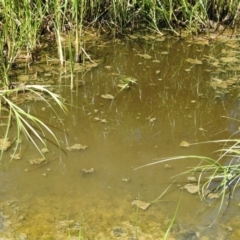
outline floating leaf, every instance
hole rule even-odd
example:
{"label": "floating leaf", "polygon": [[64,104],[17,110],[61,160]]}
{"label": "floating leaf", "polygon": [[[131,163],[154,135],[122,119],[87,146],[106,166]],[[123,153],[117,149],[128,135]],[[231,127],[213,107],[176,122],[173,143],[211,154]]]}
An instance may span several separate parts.
{"label": "floating leaf", "polygon": [[111,100],[114,99],[114,98],[115,97],[110,94],[105,94],[101,95],[102,98]]}
{"label": "floating leaf", "polygon": [[15,154],[11,154],[11,158],[16,160],[20,160],[21,158],[21,153],[17,153]]}
{"label": "floating leaf", "polygon": [[181,147],[189,147],[190,145],[188,142],[184,141],[183,140],[180,144]]}
{"label": "floating leaf", "polygon": [[197,59],[188,58],[184,61],[186,61],[192,64],[202,64],[202,61],[201,61]]}

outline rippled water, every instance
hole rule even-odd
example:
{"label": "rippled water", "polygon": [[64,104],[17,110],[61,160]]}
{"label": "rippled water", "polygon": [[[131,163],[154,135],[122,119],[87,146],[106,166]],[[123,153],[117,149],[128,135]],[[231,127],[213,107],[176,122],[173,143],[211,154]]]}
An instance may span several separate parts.
{"label": "rippled water", "polygon": [[[138,199],[150,203],[163,193],[172,181],[171,177],[197,165],[198,161],[193,159],[170,162],[171,168],[166,168],[165,163],[154,165],[136,170],[134,169],[162,158],[181,155],[204,155],[218,157],[214,152],[222,146],[215,144],[199,144],[185,148],[178,146],[183,140],[192,143],[229,138],[238,128],[238,122],[221,117],[239,118],[239,101],[237,97],[238,87],[233,88],[230,92],[214,90],[210,84],[213,77],[219,76],[226,78],[232,75],[238,75],[237,71],[220,72],[206,61],[206,56],[220,57],[222,49],[233,49],[222,42],[206,45],[166,37],[165,41],[127,39],[114,42],[108,41],[104,48],[94,50],[104,61],[97,67],[85,73],[75,73],[75,82],[84,82],[83,86],[76,88],[72,91],[64,85],[69,84],[68,79],[62,80],[56,76],[57,90],[67,100],[69,112],[65,115],[59,112],[63,125],[54,117],[51,110],[41,111],[42,104],[38,102],[28,105],[29,111],[48,119],[51,124],[57,127],[54,130],[64,151],[60,151],[53,145],[49,144],[50,152],[45,155],[51,161],[46,165],[27,172],[30,167],[29,160],[39,157],[31,144],[23,144],[24,154],[21,160],[12,162],[8,170],[1,172],[1,205],[3,226],[0,235],[5,236],[13,230],[12,234],[27,236],[31,239],[66,239],[67,235],[77,236],[80,228],[85,239],[138,239],[161,239],[173,217],[181,192],[177,184],[184,185],[187,181],[186,176],[182,177],[161,200],[153,204],[144,212],[131,204],[133,200]],[[175,239],[203,239],[204,235],[210,239],[238,239],[237,218],[235,213],[238,209],[237,198],[233,200],[216,225],[211,228],[206,228],[216,214],[216,207],[204,207],[198,196],[184,192],[172,234]],[[136,79],[138,84],[132,84],[131,88],[120,91],[119,84],[122,76]],[[69,151],[65,148],[77,143],[88,146],[87,150]],[[194,65],[186,61],[187,58],[202,60],[202,64]],[[114,96],[113,100],[101,98],[101,94],[110,94]],[[83,169],[88,170],[94,168],[94,173],[83,173]]]}

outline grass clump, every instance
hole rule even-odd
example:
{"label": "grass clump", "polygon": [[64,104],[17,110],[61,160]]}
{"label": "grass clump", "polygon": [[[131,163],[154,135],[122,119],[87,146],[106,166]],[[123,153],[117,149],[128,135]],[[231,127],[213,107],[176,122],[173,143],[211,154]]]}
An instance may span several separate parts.
{"label": "grass clump", "polygon": [[208,205],[212,199],[218,198],[219,202],[219,206],[215,219],[212,223],[212,225],[221,213],[226,203],[226,195],[230,200],[234,195],[235,191],[240,184],[240,139],[228,139],[226,140],[213,141],[213,143],[224,144],[223,148],[222,148],[216,152],[220,153],[219,157],[216,159],[204,156],[197,156],[193,155],[185,156],[180,156],[172,157],[164,159],[157,160],[157,161],[143,166],[141,167],[149,166],[166,162],[173,161],[177,161],[187,159],[193,159],[198,161],[197,166],[193,167],[189,167],[189,169],[173,177],[175,183],[181,176],[195,176],[197,180],[197,184],[199,191],[200,200]]}

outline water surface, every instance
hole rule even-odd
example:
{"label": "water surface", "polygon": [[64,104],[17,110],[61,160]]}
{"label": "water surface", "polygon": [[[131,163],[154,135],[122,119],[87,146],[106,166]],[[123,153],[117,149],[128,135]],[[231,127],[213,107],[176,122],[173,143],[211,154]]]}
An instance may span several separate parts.
{"label": "water surface", "polygon": [[[215,151],[222,146],[217,144],[206,144],[192,145],[188,148],[178,146],[183,141],[194,143],[229,138],[238,128],[238,122],[223,117],[239,118],[239,103],[236,86],[229,90],[215,89],[211,86],[212,78],[217,77],[225,79],[239,74],[227,65],[219,73],[219,67],[209,63],[209,55],[217,59],[222,56],[222,49],[232,51],[232,47],[221,41],[211,45],[170,38],[149,40],[128,38],[123,40],[108,41],[104,48],[90,47],[102,60],[98,66],[85,73],[76,73],[74,80],[77,87],[70,91],[68,79],[62,79],[58,75],[54,80],[57,85],[56,89],[67,101],[69,112],[65,115],[59,112],[63,124],[55,118],[51,110],[41,111],[42,104],[38,102],[30,105],[26,104],[30,111],[50,120],[51,124],[56,126],[55,133],[64,151],[60,151],[53,145],[49,144],[50,153],[45,154],[50,161],[47,165],[29,171],[29,161],[40,156],[31,144],[23,145],[24,154],[21,160],[13,162],[7,171],[1,172],[1,195],[3,224],[9,219],[9,226],[13,228],[17,235],[22,234],[30,239],[66,239],[69,233],[73,236],[77,236],[80,227],[84,234],[84,239],[135,239],[161,239],[173,216],[181,193],[179,186],[188,183],[185,175],[171,187],[169,192],[145,211],[132,205],[133,200],[139,199],[145,202],[151,202],[161,195],[173,180],[171,177],[197,165],[199,161],[192,159],[170,162],[170,169],[163,163],[137,169],[136,168],[163,158],[182,155],[203,155],[217,157]],[[176,239],[202,239],[207,236],[211,239],[216,235],[220,239],[238,239],[237,217],[234,213],[238,207],[237,200],[232,200],[230,206],[212,228],[206,228],[215,216],[215,207],[205,207],[197,195],[191,195],[184,190],[175,225],[171,234]],[[137,79],[137,84],[132,84],[130,88],[122,90],[117,86],[123,77]],[[65,148],[77,143],[88,146],[85,150],[69,151]],[[185,60],[189,58],[201,60],[203,64],[191,64]],[[114,96],[112,100],[101,98],[102,93]],[[7,224],[5,224],[0,235],[7,236]],[[82,170],[94,168],[94,173],[84,174]]]}

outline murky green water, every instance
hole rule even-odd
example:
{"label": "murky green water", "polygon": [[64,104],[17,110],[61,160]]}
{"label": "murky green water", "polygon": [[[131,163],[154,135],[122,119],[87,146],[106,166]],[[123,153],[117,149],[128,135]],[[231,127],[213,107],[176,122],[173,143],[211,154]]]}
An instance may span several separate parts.
{"label": "murky green water", "polygon": [[[163,41],[149,40],[120,40],[116,42],[109,42],[99,50],[96,45],[95,51],[103,60],[99,66],[85,73],[76,73],[74,80],[82,86],[71,90],[63,85],[70,84],[68,80],[56,76],[57,89],[70,105],[68,115],[59,113],[63,123],[56,119],[51,111],[42,111],[40,102],[28,106],[29,110],[48,119],[51,124],[56,126],[55,132],[66,154],[50,144],[50,152],[46,154],[51,163],[28,172],[24,171],[29,168],[29,160],[39,157],[32,145],[23,145],[24,154],[21,160],[13,162],[7,171],[1,172],[1,210],[2,220],[0,236],[16,236],[23,239],[67,239],[68,234],[77,237],[80,228],[85,239],[162,239],[169,223],[174,214],[181,192],[176,184],[187,184],[186,176],[172,186],[170,191],[159,202],[152,204],[145,212],[132,205],[133,200],[139,199],[145,202],[151,202],[161,195],[173,180],[169,178],[180,173],[190,166],[196,166],[197,160],[185,160],[170,162],[171,168],[166,168],[165,163],[154,165],[136,170],[136,168],[152,162],[160,158],[182,155],[207,155],[218,157],[212,153],[222,146],[214,144],[191,145],[188,149],[178,146],[183,141],[193,143],[227,138],[238,129],[238,122],[221,117],[239,118],[239,101],[237,97],[238,87],[229,86],[231,92],[214,90],[210,83],[213,77],[225,78],[238,77],[238,69],[229,69],[229,64],[215,66],[209,63],[209,56],[215,57],[213,61],[222,57],[222,49],[232,51],[233,47],[221,42],[211,45],[198,44],[181,40],[168,38]],[[175,225],[171,233],[172,239],[238,239],[239,235],[237,214],[238,202],[235,197],[226,211],[212,228],[205,228],[214,217],[214,207],[204,207],[197,196],[184,192]],[[122,76],[137,79],[137,84],[133,84],[131,88],[122,90],[118,87]],[[88,146],[86,150],[69,151],[65,148],[79,143]],[[186,61],[187,58],[202,60],[202,64],[192,64]],[[101,94],[110,94],[116,98],[111,100],[102,98]],[[83,173],[83,169],[89,170],[94,169],[93,173]],[[232,62],[231,67],[236,66]]]}

